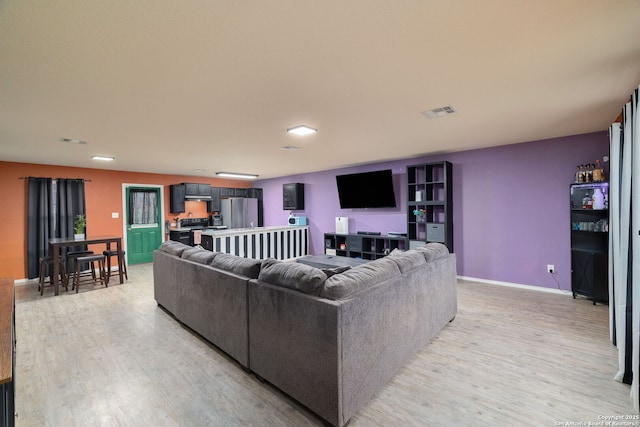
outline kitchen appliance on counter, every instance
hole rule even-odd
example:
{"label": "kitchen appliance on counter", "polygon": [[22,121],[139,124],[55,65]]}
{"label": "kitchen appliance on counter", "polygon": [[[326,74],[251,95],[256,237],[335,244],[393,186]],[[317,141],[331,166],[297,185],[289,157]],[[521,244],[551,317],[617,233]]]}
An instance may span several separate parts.
{"label": "kitchen appliance on counter", "polygon": [[288,225],[291,226],[306,226],[307,224],[307,217],[305,216],[298,216],[290,215],[288,219]]}
{"label": "kitchen appliance on counter", "polygon": [[220,199],[221,207],[222,224],[228,228],[232,229],[237,228],[252,228],[258,226],[258,200],[255,198],[233,198]]}
{"label": "kitchen appliance on counter", "polygon": [[209,226],[222,226],[223,224],[223,222],[222,215],[218,214],[213,214],[209,216]]}
{"label": "kitchen appliance on counter", "polygon": [[180,228],[206,228],[209,224],[209,220],[206,218],[182,218],[180,222]]}

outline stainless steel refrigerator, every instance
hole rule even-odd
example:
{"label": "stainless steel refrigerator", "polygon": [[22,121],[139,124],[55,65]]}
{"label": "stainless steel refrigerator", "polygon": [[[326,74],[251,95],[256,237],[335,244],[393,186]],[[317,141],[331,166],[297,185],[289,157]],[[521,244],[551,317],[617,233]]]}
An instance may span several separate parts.
{"label": "stainless steel refrigerator", "polygon": [[229,198],[225,199],[221,199],[221,210],[223,225],[230,229],[239,228],[249,228],[258,226],[258,200],[255,198]]}

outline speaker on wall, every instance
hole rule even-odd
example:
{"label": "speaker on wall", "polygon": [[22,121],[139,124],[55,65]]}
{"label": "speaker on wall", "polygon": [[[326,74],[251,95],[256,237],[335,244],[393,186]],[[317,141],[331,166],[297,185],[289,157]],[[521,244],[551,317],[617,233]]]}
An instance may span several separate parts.
{"label": "speaker on wall", "polygon": [[304,184],[300,183],[290,183],[288,184],[283,184],[283,210],[300,210],[304,209]]}

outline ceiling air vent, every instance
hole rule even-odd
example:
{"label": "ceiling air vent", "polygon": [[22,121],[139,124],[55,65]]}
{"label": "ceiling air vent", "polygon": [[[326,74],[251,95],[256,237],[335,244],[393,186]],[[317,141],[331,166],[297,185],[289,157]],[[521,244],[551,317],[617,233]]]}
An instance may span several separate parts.
{"label": "ceiling air vent", "polygon": [[421,113],[427,117],[427,118],[432,119],[438,118],[449,115],[453,114],[456,112],[455,108],[449,105],[443,107],[437,108],[430,110],[424,111]]}

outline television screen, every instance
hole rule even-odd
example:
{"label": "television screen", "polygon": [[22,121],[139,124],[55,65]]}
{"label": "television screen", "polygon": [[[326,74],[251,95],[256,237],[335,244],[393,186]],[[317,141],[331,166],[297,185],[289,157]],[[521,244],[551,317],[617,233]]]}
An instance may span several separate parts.
{"label": "television screen", "polygon": [[336,176],[336,180],[340,205],[341,209],[358,208],[379,208],[396,207],[395,196],[393,185],[392,170],[388,169],[376,171]]}

